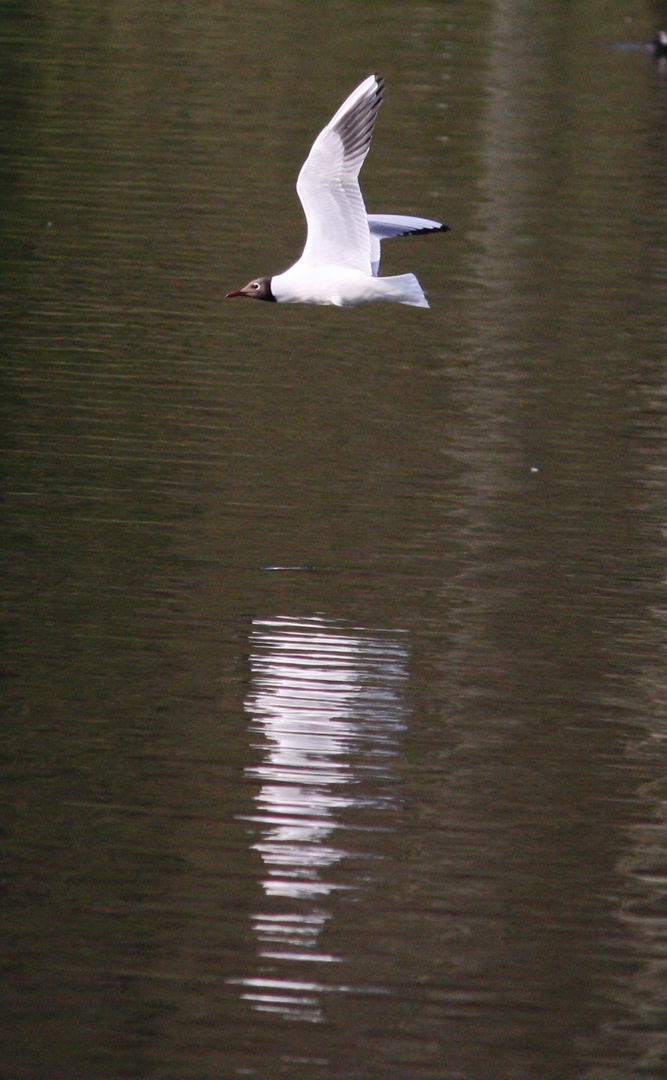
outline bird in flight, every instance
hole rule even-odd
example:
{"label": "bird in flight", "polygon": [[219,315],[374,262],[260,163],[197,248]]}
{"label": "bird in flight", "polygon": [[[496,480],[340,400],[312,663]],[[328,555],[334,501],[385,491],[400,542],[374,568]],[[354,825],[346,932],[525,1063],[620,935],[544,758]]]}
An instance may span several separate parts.
{"label": "bird in flight", "polygon": [[449,227],[434,220],[404,215],[367,214],[358,179],[359,173],[369,149],[374,125],[383,95],[383,79],[372,74],[352,92],[318,136],[299,174],[296,187],[307,221],[307,238],[302,255],[290,268],[280,274],[255,278],[242,288],[228,293],[227,297],[247,297],[267,301],[348,306],[376,301],[389,301],[427,309],[429,305],[415,274],[378,277],[381,240],[398,236],[447,231]]}

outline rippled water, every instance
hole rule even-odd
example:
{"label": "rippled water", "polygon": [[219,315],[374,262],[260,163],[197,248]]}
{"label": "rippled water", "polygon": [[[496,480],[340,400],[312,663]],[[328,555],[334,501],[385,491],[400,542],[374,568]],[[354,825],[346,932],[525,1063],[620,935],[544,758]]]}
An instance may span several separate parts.
{"label": "rippled water", "polygon": [[[260,1080],[657,1080],[665,1073],[667,896],[666,401],[666,69],[642,46],[655,32],[643,5],[530,3],[280,5],[259,3],[9,6],[2,11],[3,259],[4,610],[1,922],[6,951],[2,982],[0,1072],[15,1080],[256,1077]],[[348,310],[223,302],[227,290],[294,261],[303,229],[293,181],[314,136],[355,84],[374,69],[386,75],[387,93],[363,176],[369,211],[417,213],[447,221],[451,233],[386,243],[385,273],[417,272],[433,306],[428,313],[390,305]]]}
{"label": "rippled water", "polygon": [[[395,797],[396,777],[392,773],[406,719],[407,656],[400,633],[376,635],[328,624],[322,617],[298,620],[284,618],[257,621],[250,644],[254,689],[246,705],[252,719],[251,734],[259,735],[262,761],[245,772],[262,784],[255,795],[256,813],[244,818],[257,827],[258,840],[251,847],[260,854],[267,876],[261,881],[269,909],[251,916],[258,943],[259,973],[239,982],[245,987],[243,996],[257,1011],[275,1013],[288,1020],[323,1021],[326,1017],[322,994],[350,991],[353,987],[303,978],[303,963],[344,964],[344,957],[321,950],[320,937],[333,915],[327,904],[341,890],[350,901],[382,877],[375,867],[382,856],[372,845],[376,833],[394,832],[401,801]],[[343,884],[336,880],[338,864],[349,861],[356,870],[346,870]],[[356,994],[387,993],[382,987],[354,987]],[[266,977],[265,960],[282,963]]]}

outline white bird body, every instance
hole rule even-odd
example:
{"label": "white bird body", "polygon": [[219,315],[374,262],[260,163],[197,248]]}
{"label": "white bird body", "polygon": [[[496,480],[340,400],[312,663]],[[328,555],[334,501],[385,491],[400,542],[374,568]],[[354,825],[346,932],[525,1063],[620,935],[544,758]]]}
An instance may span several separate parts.
{"label": "white bird body", "polygon": [[381,240],[396,236],[447,230],[447,226],[433,220],[402,215],[368,215],[357,177],[369,148],[374,124],[382,100],[383,82],[374,74],[363,81],[346,100],[316,139],[298,177],[297,190],[307,221],[307,239],[301,258],[282,274],[255,279],[242,289],[231,292],[228,296],[245,296],[278,302],[328,304],[347,306],[381,300],[421,307],[430,307],[414,274],[378,277]]}
{"label": "white bird body", "polygon": [[271,289],[277,302],[299,302],[334,305],[343,307],[380,300],[395,301],[415,306],[428,307],[428,303],[414,274],[385,277],[375,277],[360,270],[341,266],[306,266],[300,261],[284,273],[271,277]]}

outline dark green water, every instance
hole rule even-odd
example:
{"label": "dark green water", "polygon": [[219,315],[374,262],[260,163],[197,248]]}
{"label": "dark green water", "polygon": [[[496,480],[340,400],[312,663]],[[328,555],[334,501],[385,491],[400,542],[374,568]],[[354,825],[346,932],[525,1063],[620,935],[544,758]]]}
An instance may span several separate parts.
{"label": "dark green water", "polygon": [[[644,50],[615,47],[648,40],[667,12],[638,3],[237,3],[6,3],[1,9],[2,376],[4,613],[0,910],[4,951],[0,1005],[0,1074],[12,1080],[231,1080],[659,1080],[667,1067],[665,953],[667,934],[667,349],[667,72]],[[293,181],[313,139],[352,88],[374,69],[384,73],[388,90],[362,179],[369,212],[418,213],[448,222],[451,233],[385,244],[384,273],[416,272],[431,300],[430,312],[389,305],[349,310],[224,302],[224,292],[294,261],[304,232]]]}

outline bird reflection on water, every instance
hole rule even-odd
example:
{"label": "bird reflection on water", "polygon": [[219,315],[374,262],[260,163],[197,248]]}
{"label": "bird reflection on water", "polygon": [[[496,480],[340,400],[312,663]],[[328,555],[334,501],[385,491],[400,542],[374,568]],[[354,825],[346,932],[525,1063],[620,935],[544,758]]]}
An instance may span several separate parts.
{"label": "bird reflection on water", "polygon": [[[247,769],[247,775],[261,783],[255,798],[256,813],[248,816],[255,838],[251,847],[260,854],[265,871],[262,885],[268,907],[252,916],[260,963],[258,975],[240,980],[244,998],[255,1010],[276,1013],[287,1019],[316,1022],[323,1019],[321,995],[352,990],[352,986],[325,981],[329,965],[344,965],[344,959],[321,946],[322,931],[333,917],[333,897],[352,893],[372,882],[373,851],[360,853],[356,844],[361,833],[366,847],[374,831],[392,828],[391,811],[397,809],[392,769],[407,716],[404,693],[407,672],[407,645],[405,632],[353,630],[319,617],[302,619],[279,618],[255,621],[250,637],[252,686],[246,702],[253,745],[261,755],[260,763]],[[354,993],[385,993],[379,988],[354,986]],[[355,870],[342,865],[354,855]]]}

